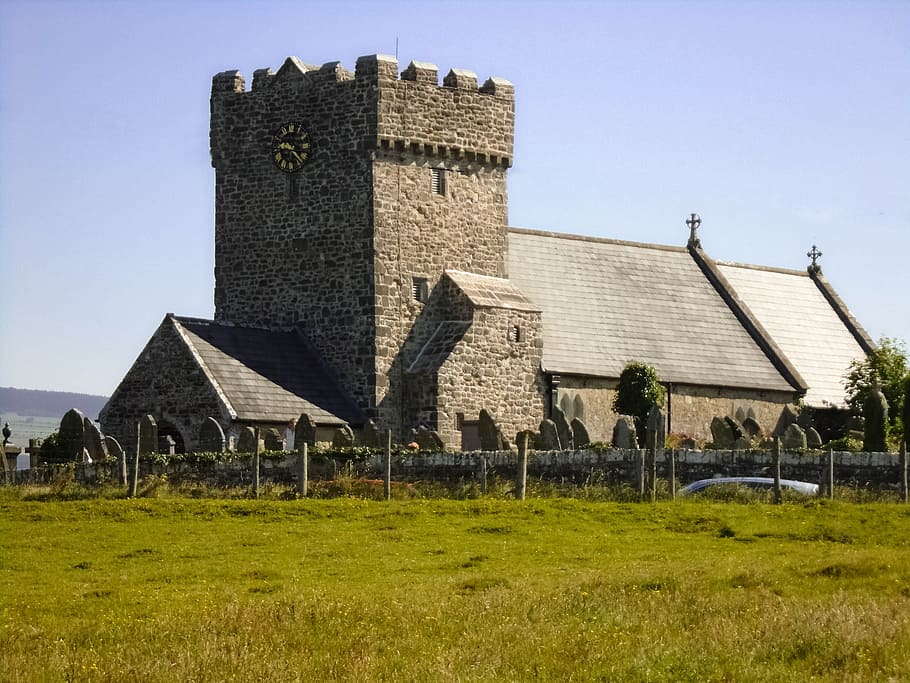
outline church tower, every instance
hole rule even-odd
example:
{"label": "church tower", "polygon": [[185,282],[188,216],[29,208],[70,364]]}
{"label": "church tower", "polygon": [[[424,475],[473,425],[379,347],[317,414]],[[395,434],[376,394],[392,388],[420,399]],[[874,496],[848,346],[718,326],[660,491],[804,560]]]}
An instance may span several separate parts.
{"label": "church tower", "polygon": [[440,86],[435,65],[413,62],[399,75],[395,58],[377,55],[358,58],[354,74],[334,62],[315,67],[289,57],[278,71],[256,70],[250,91],[237,71],[222,72],[213,78],[211,101],[211,156],[215,174],[215,321],[276,330],[299,330],[312,344],[367,415],[399,434],[407,425],[404,372],[427,336],[419,322],[445,269],[501,278],[506,276],[507,222],[506,171],[511,164],[514,132],[514,88],[505,80],[490,78],[480,86],[473,72],[451,69]]}

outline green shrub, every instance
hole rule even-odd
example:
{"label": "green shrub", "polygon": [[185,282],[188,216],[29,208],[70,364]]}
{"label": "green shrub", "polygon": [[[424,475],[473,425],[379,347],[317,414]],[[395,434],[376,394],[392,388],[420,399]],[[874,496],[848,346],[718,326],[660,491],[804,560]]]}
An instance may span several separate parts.
{"label": "green shrub", "polygon": [[613,403],[613,410],[619,414],[632,416],[635,422],[639,443],[645,443],[647,420],[652,407],[663,405],[665,392],[656,370],[651,366],[634,361],[627,364],[620,375],[618,387]]}

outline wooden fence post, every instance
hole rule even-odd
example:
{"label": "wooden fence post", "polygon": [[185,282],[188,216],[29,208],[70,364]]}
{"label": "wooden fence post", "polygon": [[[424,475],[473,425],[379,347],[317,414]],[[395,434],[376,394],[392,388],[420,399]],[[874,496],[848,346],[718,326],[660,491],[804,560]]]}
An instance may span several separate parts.
{"label": "wooden fence post", "polygon": [[[900,476],[903,502],[906,503],[910,502],[910,491],[908,491],[908,455],[907,442],[906,438],[903,442],[901,450],[901,457]],[[905,429],[910,429],[910,426],[905,426]]]}
{"label": "wooden fence post", "polygon": [[136,497],[138,488],[140,454],[141,434],[141,422],[137,422],[137,435],[135,456],[132,469],[128,493],[129,497],[133,498]]}
{"label": "wooden fence post", "polygon": [[384,494],[387,501],[391,499],[391,460],[392,438],[391,430],[389,429],[387,433],[385,456]]}
{"label": "wooden fence post", "polygon": [[524,434],[518,445],[519,467],[518,472],[518,476],[516,484],[516,498],[523,501],[526,497],[527,469],[528,461],[528,435]]}
{"label": "wooden fence post", "polygon": [[306,497],[308,493],[308,444],[305,440],[299,453],[298,458],[298,492],[301,497]]}
{"label": "wooden fence post", "polygon": [[638,499],[644,503],[645,497],[646,464],[648,448],[640,448],[635,450],[635,475],[636,481],[635,483],[638,488]]}
{"label": "wooden fence post", "polygon": [[125,488],[128,486],[128,468],[127,453],[126,449],[121,448],[118,466],[119,466],[119,481],[121,486]]}
{"label": "wooden fence post", "polygon": [[487,495],[487,460],[485,455],[481,455],[481,491],[482,495]]}
{"label": "wooden fence post", "polygon": [[0,460],[2,460],[2,464],[4,475],[4,480],[6,484],[12,484],[10,473],[8,469],[8,465],[6,457],[5,445],[0,442]]}
{"label": "wooden fence post", "polygon": [[774,460],[774,485],[773,483],[774,500],[775,504],[780,504],[782,501],[781,484],[781,442],[779,437],[775,437],[773,450]]}
{"label": "wooden fence post", "polygon": [[833,448],[829,448],[826,475],[826,494],[829,499],[834,499],[834,453]]}
{"label": "wooden fence post", "polygon": [[260,428],[257,426],[254,431],[255,439],[255,443],[253,461],[253,497],[258,499],[259,495],[260,483]]}
{"label": "wooden fence post", "polygon": [[676,449],[669,449],[669,473],[670,495],[672,500],[676,499]]}

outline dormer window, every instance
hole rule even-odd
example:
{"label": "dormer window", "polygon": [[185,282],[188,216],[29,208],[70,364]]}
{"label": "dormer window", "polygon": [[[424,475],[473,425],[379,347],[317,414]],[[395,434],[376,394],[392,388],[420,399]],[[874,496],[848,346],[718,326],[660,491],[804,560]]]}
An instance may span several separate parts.
{"label": "dormer window", "polygon": [[446,183],[445,170],[440,168],[433,168],[431,171],[431,191],[433,195],[446,196]]}

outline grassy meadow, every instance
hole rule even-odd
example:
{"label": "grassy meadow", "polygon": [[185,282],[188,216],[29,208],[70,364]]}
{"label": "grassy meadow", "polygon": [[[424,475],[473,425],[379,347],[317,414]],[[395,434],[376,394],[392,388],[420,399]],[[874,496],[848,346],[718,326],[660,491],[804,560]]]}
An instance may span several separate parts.
{"label": "grassy meadow", "polygon": [[29,501],[12,489],[0,489],[0,675],[4,681],[769,681],[910,681],[910,506],[818,501],[773,505],[694,501],[665,502],[654,505],[554,499],[502,500],[222,500],[180,498]]}

